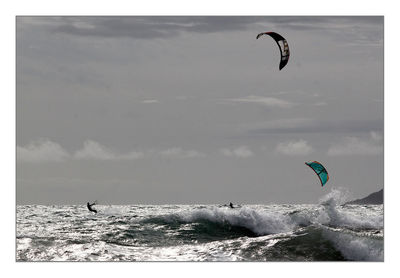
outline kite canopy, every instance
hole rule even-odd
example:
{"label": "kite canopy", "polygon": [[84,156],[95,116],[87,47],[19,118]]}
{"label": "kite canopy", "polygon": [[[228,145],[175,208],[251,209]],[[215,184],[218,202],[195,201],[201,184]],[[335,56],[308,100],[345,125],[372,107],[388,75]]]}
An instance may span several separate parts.
{"label": "kite canopy", "polygon": [[321,184],[321,186],[324,186],[327,181],[329,180],[329,176],[327,171],[324,166],[320,163],[316,161],[311,161],[313,162],[305,162],[305,164],[309,166],[318,176],[320,180]]}
{"label": "kite canopy", "polygon": [[279,49],[280,49],[281,57],[279,68],[280,71],[283,67],[285,67],[288,62],[290,54],[289,48],[287,40],[280,35],[274,32],[264,32],[257,35],[256,39],[264,35],[268,35],[272,37],[278,45]]}

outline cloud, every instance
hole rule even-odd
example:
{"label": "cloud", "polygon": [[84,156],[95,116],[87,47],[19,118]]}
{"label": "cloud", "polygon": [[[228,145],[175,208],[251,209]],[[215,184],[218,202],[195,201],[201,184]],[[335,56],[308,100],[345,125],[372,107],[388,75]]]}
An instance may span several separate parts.
{"label": "cloud", "polygon": [[262,31],[267,25],[271,29],[277,29],[282,30],[284,36],[291,30],[298,32],[317,32],[329,38],[341,41],[348,44],[382,46],[383,40],[383,16],[261,16],[89,16],[37,17],[21,16],[17,18],[17,32],[28,31],[34,29],[40,29],[48,32],[66,34],[70,36],[105,38],[128,38],[137,40],[164,39],[175,38],[185,33],[193,33],[206,34],[220,32],[239,31],[248,30],[254,34],[258,31]]}
{"label": "cloud", "polygon": [[343,139],[340,143],[333,144],[328,150],[327,154],[331,156],[359,155],[377,155],[383,153],[383,147],[382,142],[383,138],[381,134],[373,131],[374,132],[370,132],[370,138],[366,140],[363,140],[357,137],[347,137]]}
{"label": "cloud", "polygon": [[240,146],[239,148],[233,149],[224,148],[220,150],[221,153],[226,156],[231,157],[246,158],[250,157],[254,155],[250,148],[246,146]]}
{"label": "cloud", "polygon": [[130,152],[126,154],[120,155],[118,158],[122,160],[134,160],[142,158],[146,157],[144,156],[146,155],[142,152],[130,151],[132,152]]}
{"label": "cloud", "polygon": [[278,98],[272,97],[252,96],[253,95],[242,98],[237,98],[229,99],[229,101],[245,103],[253,103],[258,104],[269,107],[288,108],[292,108],[295,104]]}
{"label": "cloud", "polygon": [[184,16],[149,16],[89,17],[81,16],[77,17],[18,17],[18,28],[21,29],[21,23],[45,26],[55,32],[78,36],[106,37],[115,38],[123,37],[135,39],[166,39],[178,36],[185,32],[196,33],[209,33],[261,29],[268,25],[271,29],[277,28],[281,30],[286,29],[298,31],[319,31],[328,36],[359,44],[373,43],[381,45],[383,41],[382,29],[383,23],[383,16],[377,16],[305,16]]}
{"label": "cloud", "polygon": [[188,158],[203,157],[206,155],[202,153],[195,150],[182,150],[184,149],[177,147],[173,147],[175,148],[170,148],[166,150],[160,152],[161,155],[165,157],[167,157],[174,158],[172,157],[181,158]]}
{"label": "cloud", "polygon": [[307,155],[313,152],[313,148],[309,145],[307,141],[301,139],[297,141],[295,141],[283,142],[278,144],[276,148],[276,151],[283,154],[288,155]]}
{"label": "cloud", "polygon": [[264,132],[269,133],[270,131],[289,130],[300,128],[306,128],[314,126],[317,124],[317,121],[311,118],[303,118],[298,117],[294,118],[280,119],[274,119],[260,122],[252,123],[242,127],[246,127],[252,131],[256,133],[260,133]]}
{"label": "cloud", "polygon": [[382,134],[375,131],[371,131],[370,134],[371,139],[375,142],[378,143],[382,143],[383,139],[383,138]]}
{"label": "cloud", "polygon": [[91,140],[87,140],[84,144],[84,146],[82,149],[75,152],[74,157],[75,159],[86,160],[134,160],[139,159],[145,157],[145,154],[142,152],[132,151],[125,154],[119,154],[106,147],[95,141]]}
{"label": "cloud", "polygon": [[63,149],[59,144],[46,140],[39,140],[41,141],[34,142],[24,147],[17,146],[17,162],[43,162],[47,161],[52,162],[60,162],[68,160],[66,159],[87,160],[114,161],[119,160],[135,160],[153,156],[173,158],[192,158],[205,157],[205,154],[196,150],[185,150],[179,147],[175,147],[160,151],[149,150],[144,152],[140,151],[132,151],[125,153],[118,153],[109,148],[108,148],[93,140],[89,140],[85,141],[83,147],[77,151],[72,155]]}
{"label": "cloud", "polygon": [[84,143],[84,145],[83,149],[79,150],[75,153],[74,157],[78,159],[86,159],[91,160],[89,159],[100,160],[111,160],[116,159],[117,156],[110,150],[103,146],[97,142],[90,140],[89,140]]}
{"label": "cloud", "polygon": [[147,104],[158,103],[159,101],[155,99],[145,99],[147,100],[142,100],[142,103]]}
{"label": "cloud", "polygon": [[[364,17],[358,16],[345,16],[341,17],[337,16],[268,16],[168,16],[132,16],[128,17],[124,16],[114,17],[84,17],[53,17],[47,18],[39,17],[34,20],[23,17],[19,17],[19,21],[29,22],[32,24],[42,24],[56,26],[54,31],[66,33],[74,35],[83,36],[120,37],[127,37],[143,39],[158,38],[166,38],[179,35],[182,32],[209,33],[239,30],[245,30],[258,25],[263,26],[267,25],[271,27],[278,26],[282,29],[284,28],[299,31],[320,30],[326,32],[338,32],[337,36],[341,35],[352,34],[361,38],[366,37],[365,33],[369,35],[367,31],[363,30],[360,26],[367,26],[369,27],[382,26],[383,22],[383,16],[368,16]],[[381,36],[376,29],[374,33]]]}
{"label": "cloud", "polygon": [[31,143],[24,147],[17,146],[17,162],[29,162],[33,163],[48,162],[60,162],[66,160],[70,155],[58,144],[51,141],[47,139],[43,139],[38,141]]}
{"label": "cloud", "polygon": [[177,36],[183,32],[208,33],[238,30],[245,30],[252,24],[263,22],[272,18],[260,17],[246,17],[240,16],[218,17],[186,16],[180,16],[176,17],[168,16],[141,16],[125,17],[67,17],[51,18],[56,26],[52,31],[59,32],[80,36],[114,37],[126,37],[140,39],[165,38],[173,37]]}
{"label": "cloud", "polygon": [[259,123],[248,129],[250,133],[257,134],[286,133],[318,133],[320,132],[333,133],[367,132],[371,130],[381,130],[383,126],[383,119],[365,120],[348,120],[344,121],[324,120],[318,120],[310,118],[291,118],[287,119],[281,119],[268,121]]}

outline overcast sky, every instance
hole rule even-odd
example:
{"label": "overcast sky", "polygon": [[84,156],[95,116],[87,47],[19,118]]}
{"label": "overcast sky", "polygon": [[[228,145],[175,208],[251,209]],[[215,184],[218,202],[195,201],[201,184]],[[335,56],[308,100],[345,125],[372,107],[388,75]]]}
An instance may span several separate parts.
{"label": "overcast sky", "polygon": [[[17,17],[17,204],[78,204],[97,199],[103,204],[235,203],[314,203],[333,188],[343,187],[356,199],[383,188],[383,17]],[[256,40],[257,33],[274,30],[288,40],[291,56],[288,65],[279,72],[279,48],[269,36]],[[320,186],[318,178],[303,162],[316,159],[326,166],[331,178],[324,188]]]}

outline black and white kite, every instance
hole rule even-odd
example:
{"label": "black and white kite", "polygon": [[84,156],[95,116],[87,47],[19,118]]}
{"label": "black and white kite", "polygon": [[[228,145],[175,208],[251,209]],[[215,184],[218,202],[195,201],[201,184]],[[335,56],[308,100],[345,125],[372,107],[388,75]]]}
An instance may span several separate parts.
{"label": "black and white kite", "polygon": [[280,70],[284,67],[285,67],[288,62],[290,54],[289,48],[287,40],[277,33],[273,32],[264,32],[257,35],[256,39],[264,35],[268,35],[273,38],[278,45],[281,54],[281,58],[279,66],[279,70]]}

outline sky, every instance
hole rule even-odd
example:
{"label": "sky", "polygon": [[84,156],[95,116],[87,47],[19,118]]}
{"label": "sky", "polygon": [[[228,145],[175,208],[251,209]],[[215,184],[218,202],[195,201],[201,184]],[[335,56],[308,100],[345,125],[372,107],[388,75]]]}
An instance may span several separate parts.
{"label": "sky", "polygon": [[[231,202],[245,204],[298,203],[315,203],[333,188],[341,188],[353,198],[360,198],[383,188],[383,96],[383,17],[230,17],[16,17],[16,97],[17,173],[16,182],[17,204],[79,204],[96,199],[102,204],[221,204]],[[279,72],[279,49],[274,41],[266,36],[256,40],[256,34],[273,30],[287,39],[291,54],[288,65]],[[325,165],[330,175],[330,181],[322,189],[316,175],[303,162],[316,159]]]}

